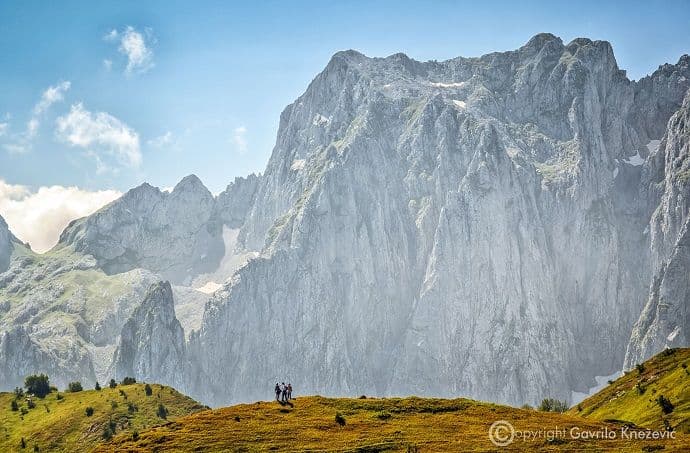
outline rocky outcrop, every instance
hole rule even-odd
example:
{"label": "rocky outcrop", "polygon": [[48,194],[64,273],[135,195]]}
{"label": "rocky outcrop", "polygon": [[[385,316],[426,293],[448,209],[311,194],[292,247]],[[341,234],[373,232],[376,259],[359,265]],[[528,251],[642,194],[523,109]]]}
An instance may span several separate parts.
{"label": "rocky outcrop", "polygon": [[690,342],[690,220],[690,208],[690,93],[687,94],[681,109],[668,121],[668,130],[657,151],[651,155],[646,166],[649,180],[647,182],[650,194],[661,193],[661,199],[650,221],[651,248],[654,272],[647,303],[633,331],[625,362],[626,369],[645,360],[666,347],[687,346]]}
{"label": "rocky outcrop", "polygon": [[169,194],[147,184],[135,188],[93,215],[71,223],[61,235],[60,244],[72,246],[76,251],[94,256],[102,269],[111,274],[118,273],[141,267],[160,274],[178,283],[189,283],[194,276],[214,270],[224,254],[220,223],[213,219],[215,201],[213,196],[195,175],[191,175],[179,182]]}
{"label": "rocky outcrop", "polygon": [[13,244],[17,241],[10,231],[4,219],[0,215],[0,273],[4,272],[9,266],[10,260],[11,255],[13,250]]}
{"label": "rocky outcrop", "polygon": [[176,317],[172,289],[169,282],[158,282],[150,287],[142,303],[132,314],[122,329],[119,344],[113,358],[113,373],[119,379],[129,376],[143,381],[162,382],[180,388],[186,387],[186,380],[188,373],[186,362],[186,351],[184,331]]}
{"label": "rocky outcrop", "polygon": [[146,290],[155,279],[149,272],[140,270],[109,276],[99,270],[93,257],[77,254],[65,248],[38,255],[17,242],[8,270],[0,274],[0,336],[3,346],[0,350],[0,364],[6,376],[0,375],[0,389],[8,390],[21,383],[27,373],[47,373],[55,385],[63,389],[68,382],[77,380],[87,384],[108,378],[107,370],[111,363],[115,343],[126,320],[141,301]]}
{"label": "rocky outcrop", "polygon": [[261,177],[252,174],[245,178],[237,177],[232,183],[227,186],[226,190],[218,195],[216,205],[216,214],[221,223],[233,229],[240,228],[245,222],[247,215],[253,204],[256,191]]}
{"label": "rocky outcrop", "polygon": [[53,348],[46,344],[41,344],[40,339],[34,339],[24,327],[18,326],[0,334],[0,383],[3,390],[11,389],[18,386],[22,387],[26,376],[39,373],[47,373],[51,378],[51,384],[63,389],[71,381],[95,382],[95,372],[87,354],[83,350],[75,349],[67,351]]}

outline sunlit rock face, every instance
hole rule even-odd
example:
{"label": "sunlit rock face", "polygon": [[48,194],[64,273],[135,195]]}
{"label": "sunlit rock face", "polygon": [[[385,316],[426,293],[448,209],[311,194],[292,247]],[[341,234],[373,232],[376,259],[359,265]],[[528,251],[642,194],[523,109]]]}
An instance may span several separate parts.
{"label": "sunlit rock face", "polygon": [[142,303],[133,313],[122,329],[119,344],[113,359],[113,375],[120,379],[128,376],[151,382],[165,382],[176,387],[183,386],[187,375],[186,364],[186,348],[183,328],[175,316],[174,302],[172,288],[169,282],[158,282],[150,287]]}
{"label": "sunlit rock face", "polygon": [[645,182],[652,197],[656,194],[661,194],[659,202],[651,218],[650,225],[653,276],[646,305],[633,331],[626,359],[626,367],[630,368],[666,347],[687,346],[690,342],[690,217],[688,213],[690,209],[690,94],[688,94],[681,109],[673,115],[668,124],[668,130],[656,151],[650,156],[645,165]]}
{"label": "sunlit rock face", "polygon": [[460,395],[515,404],[538,401],[546,395],[566,399],[572,390],[586,390],[596,375],[608,375],[622,366],[630,333],[646,301],[652,266],[647,226],[655,201],[640,184],[649,141],[660,139],[670,115],[679,107],[688,85],[687,59],[665,66],[639,83],[627,80],[607,42],[578,39],[566,44],[553,35],[541,34],[516,51],[438,62],[417,62],[401,54],[372,59],[353,51],[337,53],[300,98],[282,112],[277,143],[239,237],[247,249],[263,249],[262,256],[238,271],[232,281],[209,301],[200,333],[191,339],[201,387],[192,391],[215,403],[260,398],[277,378],[299,382],[301,391],[330,394],[390,394]]}

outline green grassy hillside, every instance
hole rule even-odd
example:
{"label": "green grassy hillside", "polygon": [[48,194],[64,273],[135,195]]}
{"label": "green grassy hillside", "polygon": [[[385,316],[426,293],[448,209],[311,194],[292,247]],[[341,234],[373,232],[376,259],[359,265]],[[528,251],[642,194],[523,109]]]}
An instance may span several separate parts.
{"label": "green grassy hillside", "polygon": [[[362,399],[332,399],[315,396],[296,398],[292,406],[271,402],[259,402],[197,413],[140,433],[137,440],[126,434],[118,435],[110,442],[99,446],[96,451],[157,452],[262,452],[266,451],[375,452],[401,451],[406,452],[517,451],[657,451],[687,451],[690,437],[679,435],[675,440],[575,439],[568,434],[573,427],[581,431],[601,432],[605,429],[616,431],[621,429],[621,424],[585,419],[577,416],[501,406],[464,399],[451,400],[414,398]],[[499,420],[507,420],[516,430],[533,432],[558,429],[565,434],[554,434],[550,440],[545,436],[535,439],[516,438],[505,450],[492,444],[488,436],[490,425]]]}
{"label": "green grassy hillside", "polygon": [[[0,393],[0,451],[65,451],[129,452],[326,451],[356,452],[533,451],[654,451],[675,452],[688,451],[690,432],[688,421],[690,412],[690,348],[661,353],[564,414],[508,407],[465,399],[393,398],[348,398],[301,397],[286,405],[270,401],[209,410],[169,387],[154,385],[148,397],[143,384],[121,385],[114,389],[92,390],[73,393],[51,393],[44,399],[32,399],[36,407],[30,408],[26,397],[16,399],[13,393]],[[504,449],[493,444],[489,437],[490,426],[500,420],[508,421],[516,431],[513,442]],[[675,438],[651,439],[634,433],[664,433],[667,426],[674,429]],[[661,395],[671,403],[663,413],[659,400]],[[613,439],[601,436],[614,431]],[[12,410],[12,400],[17,401],[17,410]],[[583,439],[581,433],[594,433]]]}
{"label": "green grassy hillside", "polygon": [[[658,429],[668,426],[683,433],[690,433],[690,349],[671,349],[661,353],[624,375],[596,394],[569,410],[570,414],[598,420],[614,419],[627,421],[640,426]],[[659,401],[662,396],[669,401],[673,407],[672,411],[665,414]]]}
{"label": "green grassy hillside", "polygon": [[[152,391],[151,397],[146,395],[144,383],[131,385],[118,385],[115,389],[105,388],[99,391],[91,390],[72,393],[66,392],[52,392],[43,399],[31,398],[35,407],[30,408],[26,396],[17,399],[17,411],[12,411],[12,401],[16,399],[14,393],[0,393],[0,451],[5,452],[25,451],[33,452],[37,446],[40,452],[61,452],[90,451],[95,445],[103,440],[105,431],[110,428],[117,434],[125,433],[131,437],[135,431],[142,431],[153,426],[205,409],[195,401],[170,387],[151,385]],[[167,412],[167,421],[158,415],[160,403],[164,406]],[[86,413],[88,407],[93,409],[92,415],[88,417]],[[21,449],[23,438],[25,447]]]}

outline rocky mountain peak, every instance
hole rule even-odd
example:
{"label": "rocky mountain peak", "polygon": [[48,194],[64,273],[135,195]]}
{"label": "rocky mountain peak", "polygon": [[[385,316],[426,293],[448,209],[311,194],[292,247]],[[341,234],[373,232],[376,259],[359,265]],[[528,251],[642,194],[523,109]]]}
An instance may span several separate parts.
{"label": "rocky mountain peak", "polygon": [[532,52],[537,52],[541,51],[545,47],[554,48],[558,48],[563,47],[563,42],[561,38],[554,35],[550,33],[540,33],[529,39],[529,41],[525,45],[520,48],[520,50]]}
{"label": "rocky mountain peak", "polygon": [[173,193],[178,192],[191,192],[200,194],[204,194],[202,196],[212,195],[211,193],[197,176],[193,174],[190,174],[177,183],[172,192]]}
{"label": "rocky mountain peak", "polygon": [[148,290],[140,306],[136,308],[122,330],[119,344],[113,357],[113,367],[115,376],[120,379],[128,375],[144,381],[163,381],[176,386],[184,385],[186,373],[186,349],[183,328],[175,316],[174,302],[172,288],[169,282],[162,281],[152,285]]}

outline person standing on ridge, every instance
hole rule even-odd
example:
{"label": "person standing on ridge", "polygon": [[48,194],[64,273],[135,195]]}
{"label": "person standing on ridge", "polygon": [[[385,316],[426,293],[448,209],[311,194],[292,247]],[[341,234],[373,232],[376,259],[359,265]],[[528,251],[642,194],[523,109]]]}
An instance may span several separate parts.
{"label": "person standing on ridge", "polygon": [[288,383],[287,390],[287,399],[290,400],[292,399],[292,387],[291,383]]}
{"label": "person standing on ridge", "polygon": [[279,401],[280,399],[281,390],[279,385],[280,384],[276,383],[275,388],[276,401]]}

